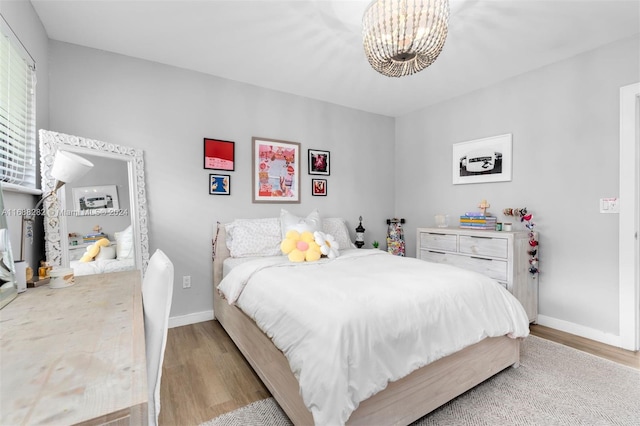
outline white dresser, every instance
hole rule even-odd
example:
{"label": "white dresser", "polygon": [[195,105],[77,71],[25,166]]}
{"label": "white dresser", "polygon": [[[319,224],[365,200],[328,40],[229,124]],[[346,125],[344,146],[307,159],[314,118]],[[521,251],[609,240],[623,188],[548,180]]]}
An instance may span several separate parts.
{"label": "white dresser", "polygon": [[448,228],[417,228],[417,258],[438,263],[446,263],[482,273],[495,279],[507,288],[521,303],[527,313],[530,322],[536,322],[538,313],[538,278],[529,273],[529,232],[514,232]]}

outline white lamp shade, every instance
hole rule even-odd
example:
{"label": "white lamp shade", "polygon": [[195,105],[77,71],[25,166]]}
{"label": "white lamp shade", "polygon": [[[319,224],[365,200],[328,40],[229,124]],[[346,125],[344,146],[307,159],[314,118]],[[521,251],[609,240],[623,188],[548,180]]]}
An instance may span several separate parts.
{"label": "white lamp shade", "polygon": [[51,172],[51,174],[57,181],[67,183],[72,182],[83,176],[85,174],[93,167],[93,163],[78,155],[65,151],[58,150],[56,154]]}

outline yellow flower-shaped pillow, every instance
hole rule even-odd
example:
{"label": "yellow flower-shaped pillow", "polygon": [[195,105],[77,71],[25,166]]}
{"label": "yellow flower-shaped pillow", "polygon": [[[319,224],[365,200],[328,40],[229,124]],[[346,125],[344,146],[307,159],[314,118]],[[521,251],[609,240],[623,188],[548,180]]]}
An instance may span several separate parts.
{"label": "yellow flower-shaped pillow", "polygon": [[316,243],[320,248],[321,254],[326,256],[331,259],[339,256],[339,244],[332,235],[317,231],[314,234],[314,239]]}
{"label": "yellow flower-shaped pillow", "polygon": [[306,231],[301,233],[295,230],[291,230],[286,233],[286,237],[281,243],[281,251],[286,254],[291,262],[310,262],[319,260],[321,256],[320,247],[316,244],[313,233]]}

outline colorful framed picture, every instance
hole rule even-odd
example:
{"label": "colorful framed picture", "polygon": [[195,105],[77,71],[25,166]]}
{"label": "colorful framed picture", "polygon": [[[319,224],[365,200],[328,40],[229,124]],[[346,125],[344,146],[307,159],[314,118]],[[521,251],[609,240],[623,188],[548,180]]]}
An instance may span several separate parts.
{"label": "colorful framed picture", "polygon": [[325,179],[312,179],[312,195],[315,196],[326,196],[327,194],[327,180]]}
{"label": "colorful framed picture", "polygon": [[209,174],[209,195],[230,195],[230,175],[213,174]]}
{"label": "colorful framed picture", "polygon": [[512,134],[506,134],[497,136],[453,144],[452,164],[453,184],[462,184],[509,181],[512,179]]}
{"label": "colorful framed picture", "polygon": [[300,143],[253,137],[252,174],[252,190],[253,194],[252,199],[254,203],[300,203]]}
{"label": "colorful framed picture", "polygon": [[235,162],[234,161],[234,157],[235,143],[231,141],[218,140],[205,138],[204,141],[204,169],[220,170],[229,171],[234,171]]}
{"label": "colorful framed picture", "polygon": [[330,152],[328,151],[309,149],[308,152],[308,169],[310,175],[330,175]]}

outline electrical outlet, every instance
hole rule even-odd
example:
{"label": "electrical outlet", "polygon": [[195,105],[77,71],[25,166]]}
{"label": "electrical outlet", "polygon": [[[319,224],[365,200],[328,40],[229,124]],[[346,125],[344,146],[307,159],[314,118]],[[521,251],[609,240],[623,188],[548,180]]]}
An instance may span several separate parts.
{"label": "electrical outlet", "polygon": [[191,288],[191,276],[183,276],[183,287],[184,289]]}

